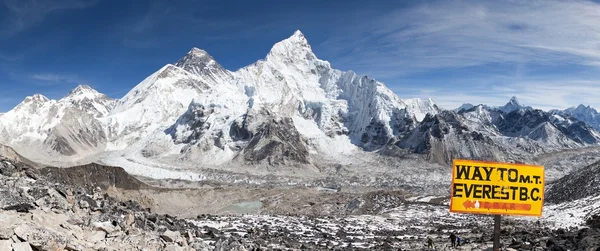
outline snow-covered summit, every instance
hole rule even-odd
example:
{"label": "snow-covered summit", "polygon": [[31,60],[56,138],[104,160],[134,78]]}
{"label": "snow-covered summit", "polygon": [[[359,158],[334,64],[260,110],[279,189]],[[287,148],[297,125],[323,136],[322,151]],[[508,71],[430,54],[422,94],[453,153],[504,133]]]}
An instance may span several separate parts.
{"label": "snow-covered summit", "polygon": [[499,107],[500,110],[506,113],[508,113],[513,112],[513,111],[522,109],[529,110],[533,109],[533,108],[529,106],[525,106],[521,104],[516,96],[512,96],[508,103],[501,107]]}
{"label": "snow-covered summit", "polygon": [[465,111],[470,109],[476,106],[470,103],[465,103],[460,106],[457,108],[453,110],[456,112],[460,112],[464,110]]}
{"label": "snow-covered summit", "polygon": [[312,51],[312,49],[308,42],[303,33],[298,30],[292,35],[288,38],[277,43],[273,46],[266,58],[269,61],[276,60],[284,60],[290,62],[296,63],[307,60],[313,60],[317,58]]}
{"label": "snow-covered summit", "polygon": [[51,100],[45,96],[41,94],[35,94],[31,96],[27,96],[21,103],[22,104],[39,103],[43,103],[48,102]]}
{"label": "snow-covered summit", "polygon": [[54,103],[55,101],[50,99],[45,96],[41,94],[35,94],[31,96],[28,96],[20,103],[14,108],[10,111],[6,113],[9,116],[5,116],[5,119],[13,115],[10,114],[16,114],[16,111],[21,111],[21,113],[36,113],[41,109],[46,106],[50,105],[50,103]]}
{"label": "snow-covered summit", "polygon": [[65,96],[65,98],[80,99],[88,98],[89,99],[94,99],[100,96],[105,96],[105,95],[98,92],[88,85],[79,85]]}
{"label": "snow-covered summit", "polygon": [[595,129],[600,131],[600,113],[594,108],[588,105],[581,104],[576,107],[572,107],[564,110],[552,110],[551,113],[555,114],[572,116],[575,118],[588,124]]}
{"label": "snow-covered summit", "polygon": [[[530,106],[526,106],[522,105],[522,104],[516,96],[512,96],[510,100],[503,106],[490,106],[485,104],[481,104],[477,105],[478,106],[480,106],[485,109],[490,111],[494,111],[498,110],[503,112],[505,113],[509,113],[518,110],[530,110],[534,109]],[[465,112],[471,109],[477,106],[469,103],[465,103],[453,111],[458,112]]]}
{"label": "snow-covered summit", "polygon": [[419,122],[423,120],[427,114],[432,114],[434,115],[439,113],[441,109],[437,106],[433,99],[429,98],[425,99],[417,98],[412,98],[410,99],[403,99],[402,101],[406,104],[407,110],[412,111],[416,118]]}
{"label": "snow-covered summit", "polygon": [[222,82],[227,82],[231,81],[231,73],[223,67],[209,54],[204,50],[194,47],[182,58],[175,63],[174,65],[184,70],[201,77],[205,79],[205,81],[215,84]]}
{"label": "snow-covered summit", "polygon": [[101,117],[107,115],[110,111],[117,104],[115,100],[97,91],[91,87],[87,85],[79,85],[74,89],[67,95],[57,102],[63,104],[62,106],[76,108],[89,114],[95,117]]}

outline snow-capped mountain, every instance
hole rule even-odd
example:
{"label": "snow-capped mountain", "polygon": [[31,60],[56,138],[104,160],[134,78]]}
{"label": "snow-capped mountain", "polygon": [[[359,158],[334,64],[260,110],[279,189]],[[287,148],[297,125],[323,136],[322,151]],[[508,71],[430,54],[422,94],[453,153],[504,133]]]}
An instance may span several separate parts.
{"label": "snow-capped mountain", "polygon": [[402,99],[380,82],[365,76],[332,68],[329,62],[317,58],[303,34],[298,30],[290,37],[275,44],[265,58],[235,71],[227,70],[204,50],[193,48],[174,64],[167,64],[146,78],[119,100],[113,100],[87,86],[80,86],[58,101],[37,94],[27,98],[15,108],[0,117],[0,142],[13,147],[24,156],[40,162],[85,160],[120,165],[123,159],[144,169],[151,163],[170,166],[175,162],[187,167],[208,167],[268,164],[273,165],[313,165],[317,160],[340,161],[366,151],[372,152],[374,157],[395,147],[426,155],[433,162],[446,163],[454,157],[506,160],[529,158],[532,154],[596,144],[600,141],[599,133],[573,117],[547,113],[522,105],[515,96],[503,107],[464,105],[459,112],[440,110],[432,99]]}
{"label": "snow-capped mountain", "polygon": [[563,149],[583,147],[600,143],[600,134],[588,125],[569,116],[563,116],[521,105],[515,96],[503,107],[492,107],[481,105],[471,107],[464,105],[460,112],[445,111],[436,115],[427,117],[407,136],[401,139],[395,144],[399,147],[412,149],[414,152],[426,154],[429,159],[439,163],[449,163],[455,157],[487,160],[508,161],[524,161],[537,154]]}
{"label": "snow-capped mountain", "polygon": [[115,104],[113,100],[87,86],[79,86],[60,100],[51,100],[42,95],[38,94],[28,97],[13,109],[3,115],[0,121],[0,141],[14,148],[20,153],[35,160],[43,156],[81,156],[104,150],[106,141],[105,128],[97,119],[108,114]]}
{"label": "snow-capped mountain", "polygon": [[168,156],[197,161],[210,165],[218,165],[234,160],[255,163],[265,160],[269,163],[285,163],[287,158],[300,163],[308,163],[310,154],[334,154],[339,150],[359,148],[374,150],[386,145],[398,135],[413,129],[426,113],[437,114],[439,109],[432,100],[411,99],[402,100],[382,83],[365,76],[333,69],[329,62],[318,59],[302,33],[298,30],[289,38],[275,44],[264,59],[234,72],[225,69],[204,50],[193,48],[177,62],[166,65],[145,79],[119,100],[112,100],[86,86],[80,86],[60,101],[50,100],[40,95],[29,97],[21,104],[2,116],[0,141],[13,146],[28,155],[35,155],[41,150],[50,157],[57,156],[87,157],[103,152],[117,152],[119,156],[142,157],[160,159]]}
{"label": "snow-capped mountain", "polygon": [[551,113],[556,114],[563,116],[571,116],[575,118],[588,124],[597,130],[600,130],[600,114],[597,110],[590,106],[586,106],[582,104],[576,107],[572,107],[564,110],[552,110]]}
{"label": "snow-capped mountain", "polygon": [[516,96],[513,96],[509,101],[508,103],[503,106],[497,108],[505,113],[509,113],[516,110],[532,110],[533,108],[529,106],[524,106],[521,104]]}
{"label": "snow-capped mountain", "polygon": [[[521,109],[527,110],[531,110],[534,109],[530,106],[526,106],[522,105],[516,96],[512,96],[510,100],[503,106],[489,106],[485,104],[481,104],[478,106],[481,106],[487,110],[497,111],[496,110],[502,111],[505,113],[509,113],[513,111]],[[471,109],[476,106],[470,103],[466,103],[455,109],[454,110],[455,112],[459,112],[463,110],[467,110]]]}
{"label": "snow-capped mountain", "polygon": [[458,107],[459,108],[454,109],[455,112],[459,112],[463,110],[468,110],[474,107],[474,105],[470,103],[465,103]]}

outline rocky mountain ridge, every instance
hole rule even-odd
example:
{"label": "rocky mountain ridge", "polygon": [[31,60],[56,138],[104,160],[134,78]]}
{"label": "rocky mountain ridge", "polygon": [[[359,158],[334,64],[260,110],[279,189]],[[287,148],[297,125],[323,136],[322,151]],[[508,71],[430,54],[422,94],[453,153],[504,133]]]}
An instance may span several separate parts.
{"label": "rocky mountain ridge", "polygon": [[581,104],[575,107],[568,108],[564,110],[554,110],[550,111],[551,113],[566,116],[564,115],[568,115],[573,117],[588,124],[597,130],[600,130],[600,113],[594,108],[590,106],[586,106]]}
{"label": "rocky mountain ridge", "polygon": [[521,105],[514,96],[504,107],[491,107],[484,105],[471,106],[463,105],[459,112],[451,111],[443,111],[434,115],[429,115],[407,136],[398,140],[396,145],[401,148],[408,148],[417,153],[426,154],[429,159],[439,163],[450,163],[452,159],[457,158],[518,162],[531,161],[533,156],[563,149],[573,149],[600,144],[600,133],[587,124],[571,116],[556,114]]}

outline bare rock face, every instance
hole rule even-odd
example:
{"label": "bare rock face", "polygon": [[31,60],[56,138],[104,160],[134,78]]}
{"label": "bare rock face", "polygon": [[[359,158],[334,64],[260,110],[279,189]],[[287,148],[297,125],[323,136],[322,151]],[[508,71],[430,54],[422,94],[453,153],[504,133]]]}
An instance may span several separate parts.
{"label": "bare rock face", "polygon": [[165,241],[168,242],[177,242],[181,237],[180,233],[178,232],[168,230],[159,236]]}
{"label": "bare rock face", "polygon": [[128,174],[125,170],[119,167],[115,167],[105,166],[94,163],[86,165],[64,168],[48,167],[40,169],[39,173],[50,181],[63,183],[81,187],[90,187],[94,188],[97,186],[103,189],[113,186],[117,188],[131,190],[145,188],[148,186],[147,185]]}
{"label": "bare rock face", "polygon": [[265,161],[272,165],[285,164],[287,160],[302,163],[309,163],[309,155],[307,147],[294,125],[291,118],[284,118],[282,119],[273,119],[268,122],[258,126],[248,144],[243,152],[244,161],[251,163],[258,163]]}
{"label": "bare rock face", "polygon": [[471,130],[461,119],[459,114],[449,111],[445,111],[436,115],[427,115],[421,123],[408,135],[396,143],[397,147],[411,149],[416,153],[426,154],[428,160],[436,163],[445,164],[449,163],[455,158],[484,159],[502,161],[508,159],[507,155],[508,150],[501,145],[496,144],[490,137],[479,132]]}
{"label": "bare rock face", "polygon": [[79,154],[84,154],[88,152],[96,152],[101,150],[106,144],[107,140],[107,136],[101,123],[93,115],[72,109],[66,109],[60,124],[54,127],[49,131],[48,136],[43,143],[51,149],[63,155],[68,156]]}
{"label": "bare rock face", "polygon": [[210,115],[215,112],[215,109],[219,109],[220,107],[211,106],[207,107],[201,104],[196,104],[192,103],[188,108],[188,111],[181,116],[174,125],[164,131],[171,136],[175,143],[179,144],[182,143],[186,144],[195,143],[201,138],[206,130],[212,125],[207,121]]}
{"label": "bare rock face", "polygon": [[13,243],[12,245],[13,251],[32,251],[30,244],[26,242],[21,242],[23,243]]}
{"label": "bare rock face", "polygon": [[545,201],[553,203],[559,203],[571,201],[584,198],[590,196],[597,196],[600,188],[600,184],[598,182],[600,175],[600,162],[597,162],[586,167],[582,168],[578,171],[565,176],[552,183],[545,195]]}
{"label": "bare rock face", "polygon": [[0,240],[0,250],[12,250],[12,241],[10,240]]}

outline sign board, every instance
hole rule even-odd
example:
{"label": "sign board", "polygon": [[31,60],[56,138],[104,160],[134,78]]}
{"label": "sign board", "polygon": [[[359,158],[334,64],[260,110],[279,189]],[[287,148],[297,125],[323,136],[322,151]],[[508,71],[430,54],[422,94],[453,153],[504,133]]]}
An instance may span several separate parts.
{"label": "sign board", "polygon": [[544,198],[544,191],[545,179],[543,166],[464,160],[453,160],[450,212],[481,214],[514,215],[527,216],[541,216]]}

